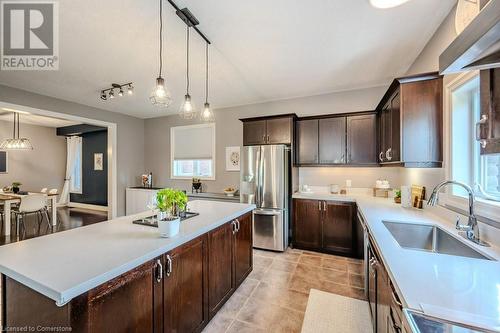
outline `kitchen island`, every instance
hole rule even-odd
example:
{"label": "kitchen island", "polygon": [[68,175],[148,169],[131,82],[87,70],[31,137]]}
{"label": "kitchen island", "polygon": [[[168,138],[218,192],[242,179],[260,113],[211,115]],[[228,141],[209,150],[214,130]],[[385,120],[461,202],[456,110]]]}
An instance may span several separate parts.
{"label": "kitchen island", "polygon": [[252,225],[251,212],[255,206],[246,204],[205,201],[193,201],[188,204],[189,210],[200,215],[182,222],[180,233],[172,238],[160,238],[157,228],[132,224],[133,220],[149,216],[151,212],[122,217],[88,226],[7,245],[0,248],[0,271],[2,275],[2,323],[5,329],[12,330],[19,327],[42,327],[77,332],[173,332],[200,331],[222,306],[252,270]]}

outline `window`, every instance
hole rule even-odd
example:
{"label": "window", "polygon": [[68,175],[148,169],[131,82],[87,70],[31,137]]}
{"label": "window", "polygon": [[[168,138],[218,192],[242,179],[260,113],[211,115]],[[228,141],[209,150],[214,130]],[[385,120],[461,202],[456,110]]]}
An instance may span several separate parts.
{"label": "window", "polygon": [[74,165],[71,176],[70,185],[70,193],[74,193],[81,194],[82,192],[82,142],[81,138],[79,138],[77,146]]}
{"label": "window", "polygon": [[171,178],[178,179],[189,179],[194,177],[209,180],[215,180],[215,123],[206,124],[174,127],[171,128]]}
{"label": "window", "polygon": [[[475,188],[477,196],[487,200],[491,200],[500,201],[500,154],[486,155],[480,155],[480,145],[475,139],[475,125],[480,117],[480,108],[479,77],[476,75],[472,77],[464,80],[451,89],[451,145],[450,149],[451,165],[451,179],[466,183]],[[458,196],[467,196],[466,192],[462,189],[457,187],[453,187],[452,194]],[[478,189],[478,185],[481,187],[482,191]]]}

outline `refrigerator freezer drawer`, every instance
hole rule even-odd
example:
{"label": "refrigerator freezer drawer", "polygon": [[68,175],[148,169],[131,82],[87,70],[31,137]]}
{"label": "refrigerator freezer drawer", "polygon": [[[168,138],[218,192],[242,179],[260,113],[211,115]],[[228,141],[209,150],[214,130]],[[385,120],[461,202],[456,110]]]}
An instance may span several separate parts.
{"label": "refrigerator freezer drawer", "polygon": [[285,234],[286,226],[285,219],[286,211],[280,210],[267,210],[257,209],[253,211],[253,247],[258,248],[279,251],[285,251]]}

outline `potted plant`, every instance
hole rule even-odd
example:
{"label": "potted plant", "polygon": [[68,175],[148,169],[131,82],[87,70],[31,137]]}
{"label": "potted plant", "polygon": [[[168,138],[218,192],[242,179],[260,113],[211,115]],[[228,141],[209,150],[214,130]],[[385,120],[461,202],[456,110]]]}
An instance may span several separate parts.
{"label": "potted plant", "polygon": [[157,216],[159,232],[162,237],[173,237],[179,232],[180,226],[180,213],[185,210],[188,200],[187,196],[183,191],[167,188],[157,191],[156,200],[156,204],[159,211]]}
{"label": "potted plant", "polygon": [[20,189],[20,186],[23,184],[19,182],[13,182],[12,185],[12,189],[13,193],[18,193]]}
{"label": "potted plant", "polygon": [[397,190],[395,191],[394,202],[400,204],[401,202],[401,190]]}

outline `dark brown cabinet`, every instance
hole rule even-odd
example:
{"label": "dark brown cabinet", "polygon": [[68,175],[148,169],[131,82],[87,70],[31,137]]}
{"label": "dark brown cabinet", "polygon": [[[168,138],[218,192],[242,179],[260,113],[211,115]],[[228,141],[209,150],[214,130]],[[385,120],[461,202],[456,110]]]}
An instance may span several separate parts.
{"label": "dark brown cabinet", "polygon": [[480,70],[480,93],[481,115],[479,122],[476,125],[476,139],[481,143],[481,154],[493,154],[500,153],[500,68]]}
{"label": "dark brown cabinet", "polygon": [[324,117],[304,118],[297,121],[297,136],[296,153],[297,159],[296,163],[300,166],[336,166],[377,165],[377,122],[376,113],[372,111],[362,113],[333,115]]}
{"label": "dark brown cabinet", "polygon": [[163,313],[164,328],[163,332],[196,332],[201,330],[209,320],[208,314],[208,310],[205,305],[207,302],[208,265],[207,256],[207,236],[204,235],[194,240],[175,249],[164,255],[163,303],[164,315]]}
{"label": "dark brown cabinet", "polygon": [[377,164],[377,119],[376,114],[366,114],[368,115],[351,116],[347,118],[347,164],[362,164],[364,165]]}
{"label": "dark brown cabinet", "polygon": [[155,332],[201,332],[205,326],[252,270],[252,220],[250,212],[235,219],[121,275],[73,299],[63,306],[59,307],[50,299],[14,280],[4,276],[2,278],[2,296],[4,308],[3,324],[12,327],[29,326],[60,327],[71,327],[72,331],[96,333],[105,332]]}
{"label": "dark brown cabinet", "polygon": [[428,73],[420,75],[395,79],[382,99],[377,108],[379,115],[379,149],[378,160],[383,165],[396,165],[410,167],[441,167],[443,158],[442,148],[443,124],[442,91],[442,77],[437,73]]}
{"label": "dark brown cabinet", "polygon": [[252,118],[240,119],[243,123],[243,145],[285,144],[291,144],[293,140],[294,118],[297,117],[293,114],[287,114],[289,115],[284,115],[268,117]]}
{"label": "dark brown cabinet", "polygon": [[342,164],[346,163],[346,117],[337,117],[333,118],[327,118],[319,120],[319,164]]}
{"label": "dark brown cabinet", "polygon": [[293,243],[295,247],[310,250],[314,250],[323,252],[341,254],[355,257],[357,253],[355,244],[356,240],[355,233],[355,225],[356,207],[354,203],[346,202],[329,201],[298,199],[293,199],[294,214],[293,219]]}

